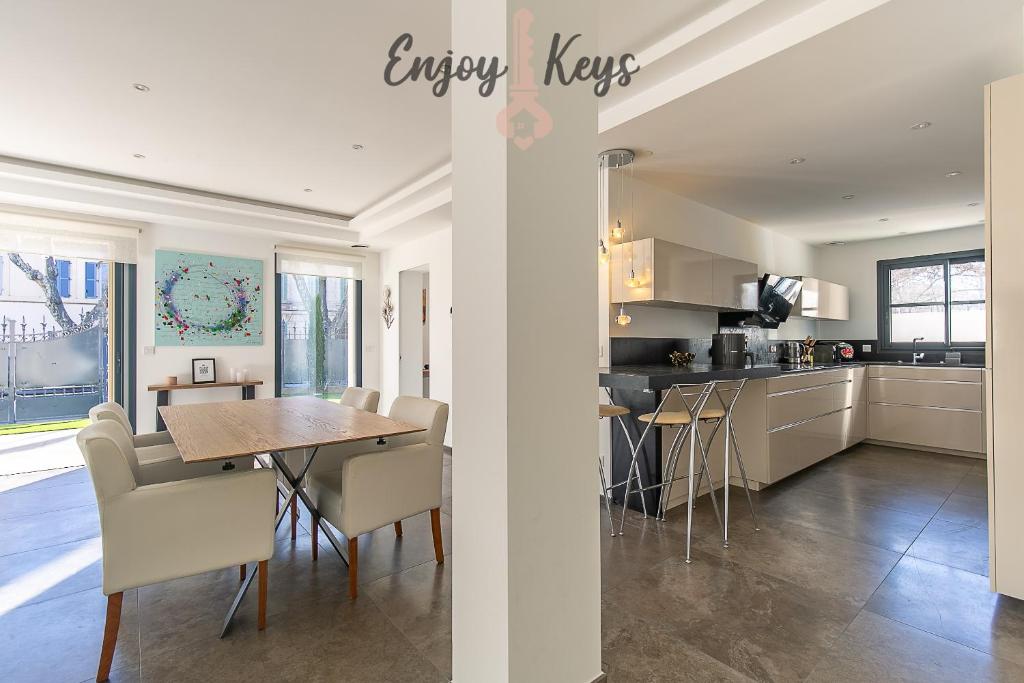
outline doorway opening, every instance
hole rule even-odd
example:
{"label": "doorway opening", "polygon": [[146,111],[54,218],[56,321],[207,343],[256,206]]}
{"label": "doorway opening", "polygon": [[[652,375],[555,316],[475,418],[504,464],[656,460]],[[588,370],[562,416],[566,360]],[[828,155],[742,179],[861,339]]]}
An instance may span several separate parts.
{"label": "doorway opening", "polygon": [[126,265],[101,260],[29,253],[0,253],[0,438],[0,474],[22,473],[80,465],[81,456],[74,442],[74,433],[88,423],[88,412],[93,406],[114,399],[129,407],[125,378],[127,366],[121,329],[127,315],[135,313],[124,309],[122,292],[126,283]]}
{"label": "doorway opening", "polygon": [[401,395],[429,398],[430,394],[429,329],[429,265],[422,265],[399,273],[399,389]]}

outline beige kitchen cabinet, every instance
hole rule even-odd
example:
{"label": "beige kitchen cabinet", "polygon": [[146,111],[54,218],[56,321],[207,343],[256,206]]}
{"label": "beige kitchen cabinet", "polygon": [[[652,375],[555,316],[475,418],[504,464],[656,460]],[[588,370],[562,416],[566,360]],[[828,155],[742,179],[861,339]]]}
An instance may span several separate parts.
{"label": "beige kitchen cabinet", "polygon": [[849,291],[846,286],[812,277],[800,277],[802,284],[801,292],[794,306],[792,315],[809,318],[842,321],[849,320]]}
{"label": "beige kitchen cabinet", "polygon": [[767,467],[759,467],[757,471],[768,474],[759,484],[773,483],[862,441],[866,435],[867,413],[864,367],[852,367],[767,379],[766,409],[767,415],[767,446],[763,455]]}
{"label": "beige kitchen cabinet", "polygon": [[868,366],[868,437],[875,441],[977,454],[985,452],[985,437],[983,403],[983,375],[981,369],[949,367],[917,367],[910,366]]}
{"label": "beige kitchen cabinet", "polygon": [[714,254],[712,264],[712,305],[717,308],[735,310],[754,310],[757,305],[757,282],[759,277],[757,264],[725,256]]}
{"label": "beige kitchen cabinet", "polygon": [[[657,306],[688,308],[708,310],[737,310],[756,307],[757,283],[757,268],[755,264],[655,238],[648,238],[611,246],[610,253],[610,303],[640,303]],[[639,282],[637,287],[629,287],[626,283],[632,273]]]}

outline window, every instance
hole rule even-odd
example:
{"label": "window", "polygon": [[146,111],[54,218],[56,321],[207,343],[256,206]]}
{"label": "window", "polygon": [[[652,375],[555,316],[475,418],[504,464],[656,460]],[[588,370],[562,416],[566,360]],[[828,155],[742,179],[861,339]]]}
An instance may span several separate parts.
{"label": "window", "polygon": [[71,263],[67,260],[57,260],[56,262],[58,277],[57,276],[58,293],[63,298],[68,298],[71,294]]}
{"label": "window", "polygon": [[312,395],[337,401],[346,387],[361,385],[360,320],[361,282],[357,279],[287,273],[278,273],[278,286],[281,293],[278,315],[278,342],[280,346],[278,362],[278,389],[281,396]]}
{"label": "window", "polygon": [[99,264],[92,262],[86,262],[84,270],[85,276],[85,285],[84,289],[86,298],[94,299],[98,297],[97,274]]}
{"label": "window", "polygon": [[986,331],[985,296],[985,278],[986,270],[983,250],[878,261],[879,335],[881,346],[891,348],[910,347],[914,338],[923,337],[922,347],[939,348],[984,346]]}

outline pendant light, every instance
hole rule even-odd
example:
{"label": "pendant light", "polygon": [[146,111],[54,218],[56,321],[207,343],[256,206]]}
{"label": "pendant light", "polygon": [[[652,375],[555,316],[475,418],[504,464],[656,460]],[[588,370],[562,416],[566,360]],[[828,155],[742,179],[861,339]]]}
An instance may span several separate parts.
{"label": "pendant light", "polygon": [[604,206],[606,208],[606,187],[604,170],[605,166],[605,161],[604,157],[599,157],[599,206],[598,239],[599,237],[598,254],[599,263],[605,265],[609,263],[610,259],[610,254],[604,239],[604,230],[602,227]]}
{"label": "pendant light", "polygon": [[631,190],[630,195],[631,206],[630,209],[630,250],[629,254],[630,268],[630,273],[625,282],[626,286],[632,288],[638,288],[641,284],[640,280],[636,276],[634,267],[635,235],[635,188],[633,170],[633,166],[630,165]]}
{"label": "pendant light", "polygon": [[[634,151],[626,149],[609,149],[599,155],[601,169],[619,169],[632,163],[635,157]],[[609,231],[609,238],[621,243],[627,234],[622,224],[622,217],[624,176],[620,169],[618,175],[619,185],[618,189],[617,216],[615,224]],[[616,324],[625,327],[631,323],[631,317],[625,312],[624,304],[620,303],[619,313],[615,318]],[[630,275],[625,284],[630,287],[638,287],[640,283],[636,277],[633,267],[632,245],[630,245]],[[605,240],[599,238],[599,257],[603,263],[607,261]],[[607,194],[601,199],[602,205],[602,212],[607,205]],[[612,180],[609,173],[609,183],[602,182],[601,187],[604,192]]]}

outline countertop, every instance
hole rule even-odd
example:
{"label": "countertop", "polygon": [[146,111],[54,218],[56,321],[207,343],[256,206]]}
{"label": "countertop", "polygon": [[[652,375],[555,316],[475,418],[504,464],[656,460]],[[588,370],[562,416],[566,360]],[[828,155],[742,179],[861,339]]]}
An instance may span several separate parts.
{"label": "countertop", "polygon": [[760,379],[786,375],[825,371],[865,365],[858,362],[843,363],[820,363],[806,366],[774,363],[749,365],[741,367],[692,362],[689,366],[675,366],[668,364],[622,365],[599,368],[600,386],[614,389],[659,391],[667,389],[674,384],[698,384],[710,381],[723,381],[741,379]]}

